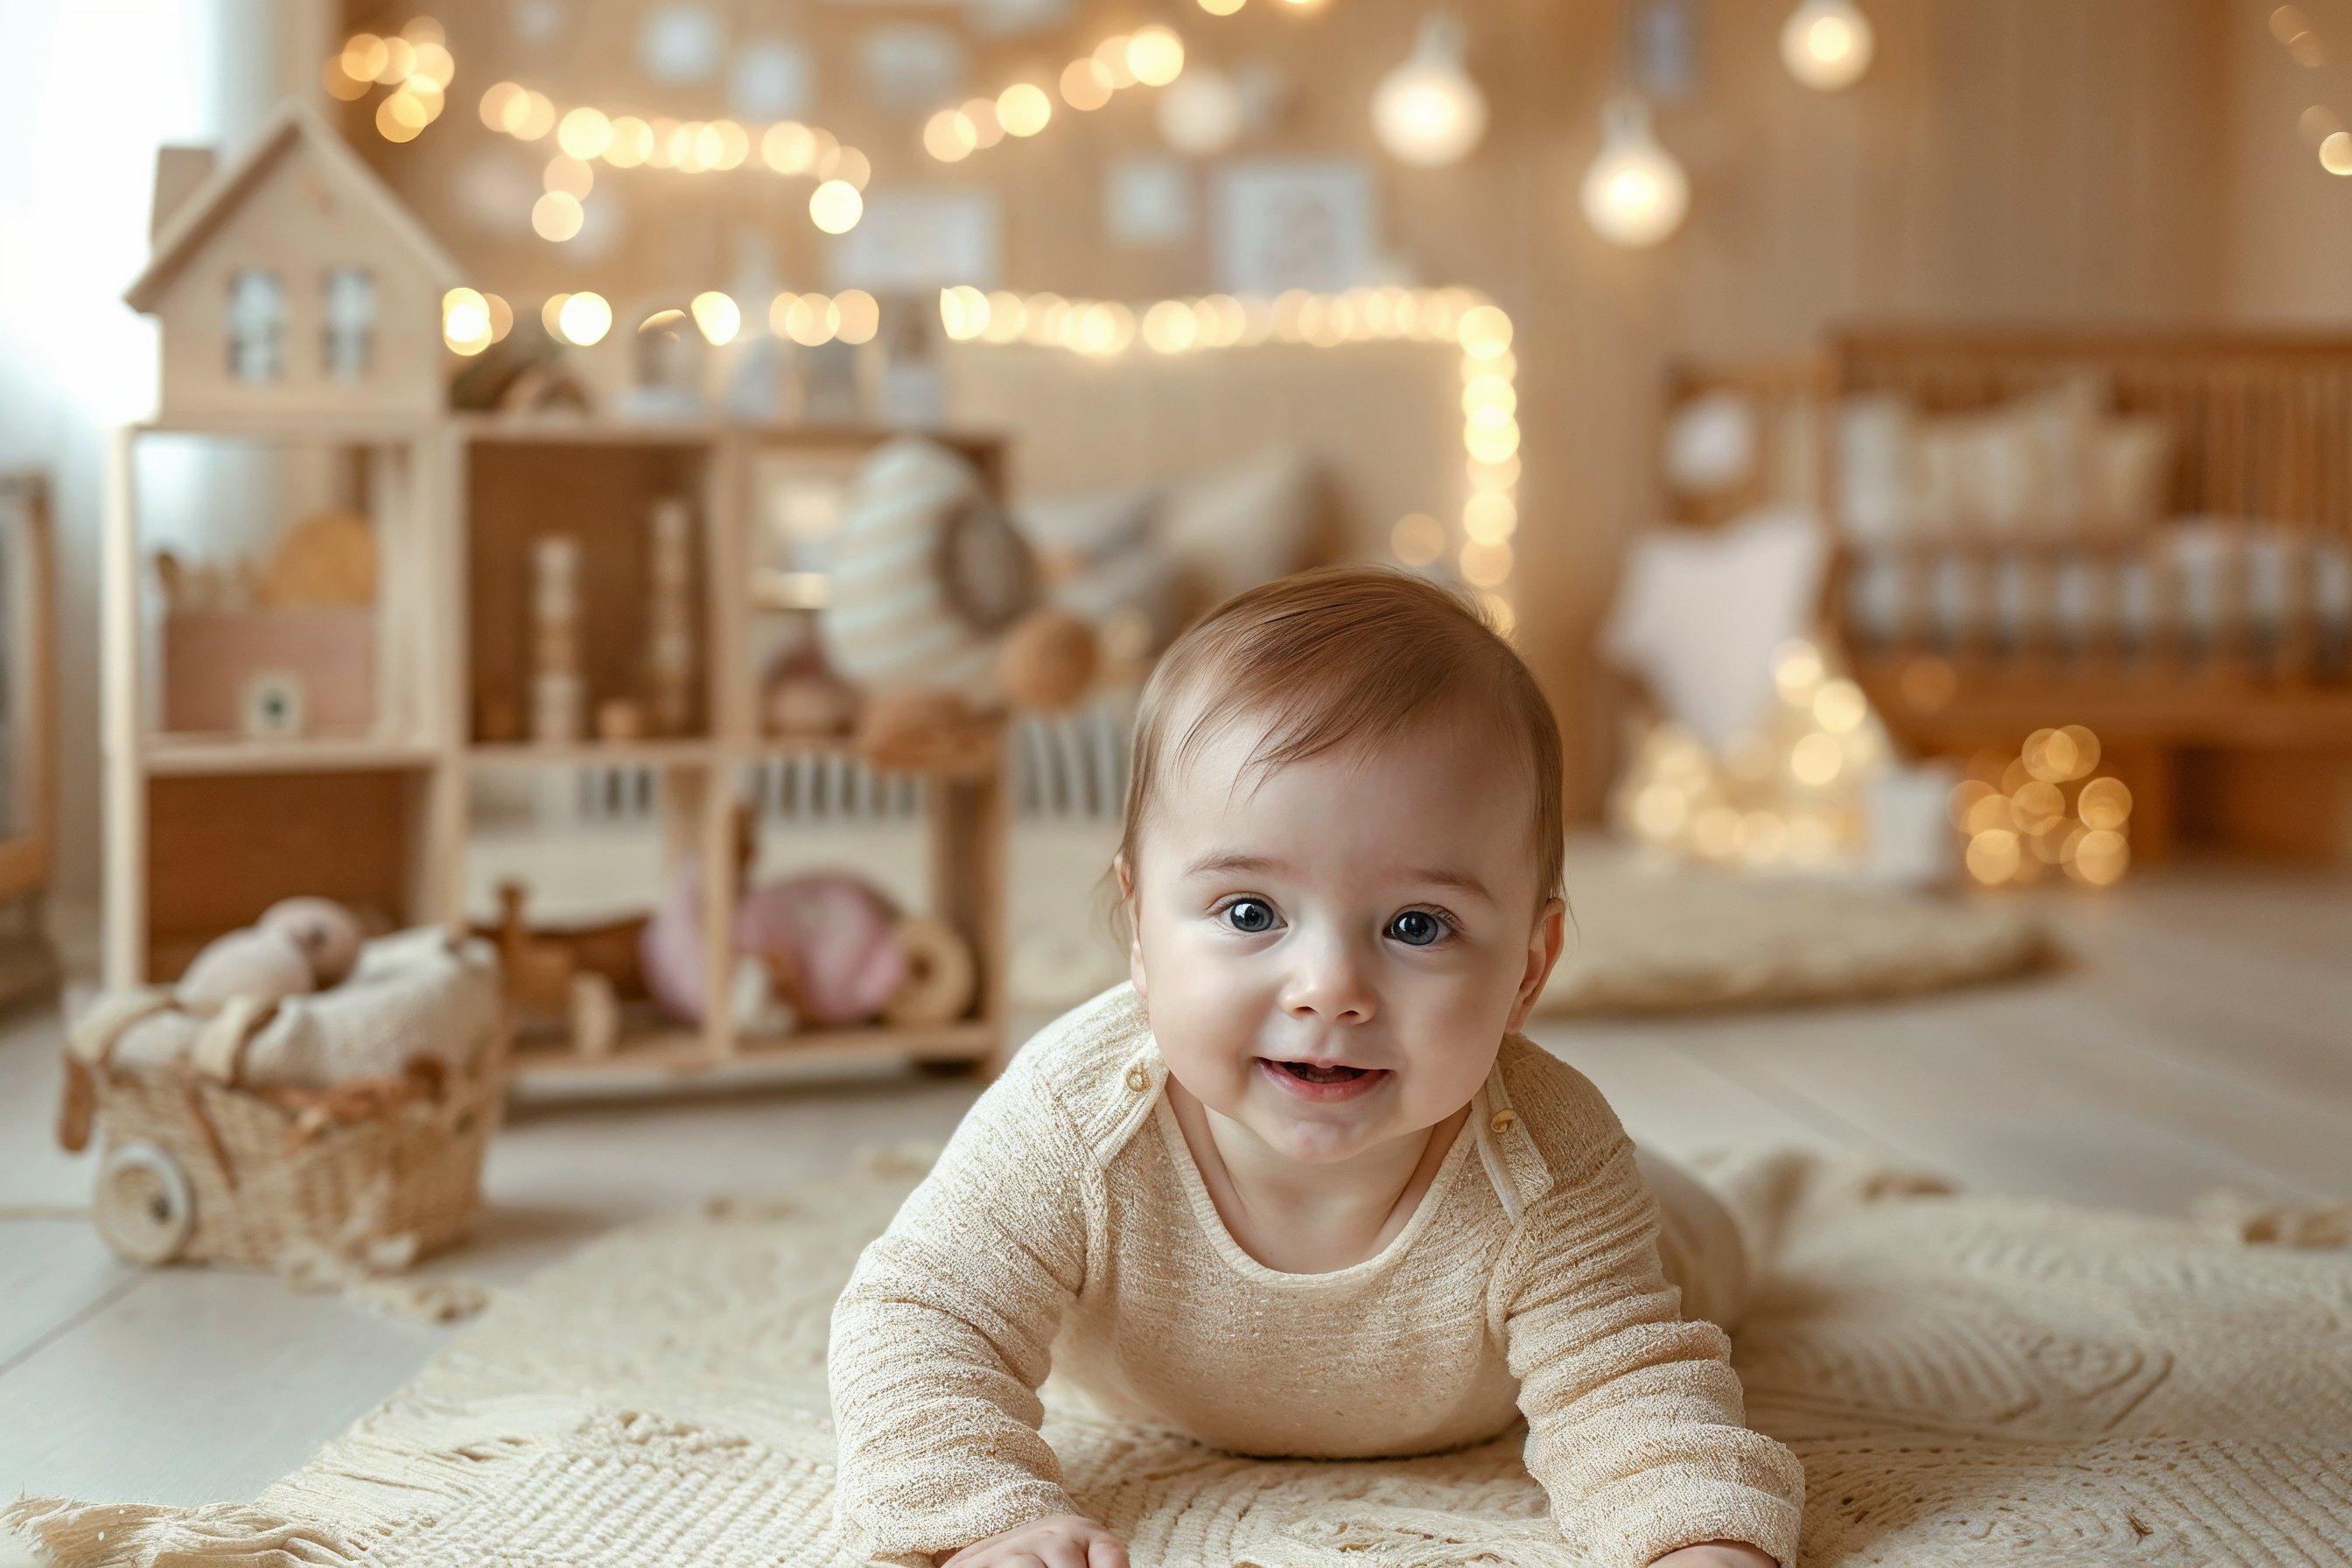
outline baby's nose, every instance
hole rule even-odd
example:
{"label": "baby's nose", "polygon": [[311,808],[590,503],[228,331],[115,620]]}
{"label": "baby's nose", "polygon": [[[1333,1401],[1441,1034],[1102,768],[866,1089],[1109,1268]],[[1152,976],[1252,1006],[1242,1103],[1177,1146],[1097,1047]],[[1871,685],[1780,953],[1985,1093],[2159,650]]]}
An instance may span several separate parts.
{"label": "baby's nose", "polygon": [[1363,965],[1343,942],[1323,942],[1302,955],[1302,962],[1292,973],[1283,1000],[1286,1011],[1296,1017],[1315,1018],[1331,1024],[1359,1024],[1369,1022],[1377,1013],[1377,999]]}

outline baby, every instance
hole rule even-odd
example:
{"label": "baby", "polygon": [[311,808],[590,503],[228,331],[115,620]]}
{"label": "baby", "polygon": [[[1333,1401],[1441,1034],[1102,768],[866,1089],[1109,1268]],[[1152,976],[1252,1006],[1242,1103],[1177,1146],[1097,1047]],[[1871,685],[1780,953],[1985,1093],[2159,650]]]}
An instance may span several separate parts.
{"label": "baby", "polygon": [[1092,1413],[1146,1423],[1240,1455],[1338,1459],[1426,1454],[1488,1440],[1526,1421],[1525,1458],[1567,1545],[1612,1568],[1787,1568],[1796,1554],[1802,1474],[1788,1449],[1747,1427],[1722,1330],[1746,1285],[1729,1215],[1687,1177],[1637,1158],[1611,1108],[1587,1079],[1517,1034],[1562,947],[1560,742],[1546,704],[1515,653],[1453,595],[1400,574],[1344,568],[1281,580],[1225,602],[1172,647],[1142,695],[1118,874],[1133,978],[1043,1030],[980,1099],[928,1177],[861,1259],[833,1315],[830,1367],[842,1521],[873,1560],[932,1568],[1127,1568],[1123,1543],[1074,1504],[1039,1426],[1045,1377]]}

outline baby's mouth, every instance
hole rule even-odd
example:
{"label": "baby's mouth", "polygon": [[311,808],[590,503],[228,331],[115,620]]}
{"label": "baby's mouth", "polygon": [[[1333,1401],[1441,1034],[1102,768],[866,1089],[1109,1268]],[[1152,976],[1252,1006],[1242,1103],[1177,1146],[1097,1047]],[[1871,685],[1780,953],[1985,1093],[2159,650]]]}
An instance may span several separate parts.
{"label": "baby's mouth", "polygon": [[1306,1061],[1273,1061],[1271,1065],[1306,1082],[1318,1084],[1332,1084],[1354,1081],[1376,1070],[1340,1064],[1320,1066]]}

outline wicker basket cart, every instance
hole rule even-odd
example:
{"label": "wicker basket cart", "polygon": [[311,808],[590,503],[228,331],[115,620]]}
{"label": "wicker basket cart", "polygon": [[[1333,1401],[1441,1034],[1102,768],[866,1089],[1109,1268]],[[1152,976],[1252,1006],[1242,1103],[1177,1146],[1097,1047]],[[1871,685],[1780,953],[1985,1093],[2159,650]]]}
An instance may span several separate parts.
{"label": "wicker basket cart", "polygon": [[[92,1205],[98,1229],[118,1255],[146,1265],[178,1260],[268,1268],[320,1248],[373,1268],[393,1268],[451,1245],[467,1230],[478,1206],[486,1145],[501,1112],[509,1028],[503,1005],[445,1009],[471,1022],[470,1037],[404,1052],[398,1069],[314,1087],[252,1082],[247,1058],[279,1006],[238,998],[208,1016],[189,1013],[164,989],[138,989],[104,997],[74,1029],[68,1047],[59,1142],[78,1152],[100,1132],[104,1148]],[[450,939],[445,950],[465,973],[488,959]],[[124,1060],[123,1041],[147,1030],[145,1059]],[[396,1027],[414,1032],[423,1016],[411,996]],[[169,1059],[152,1060],[158,1031],[171,1040]]]}

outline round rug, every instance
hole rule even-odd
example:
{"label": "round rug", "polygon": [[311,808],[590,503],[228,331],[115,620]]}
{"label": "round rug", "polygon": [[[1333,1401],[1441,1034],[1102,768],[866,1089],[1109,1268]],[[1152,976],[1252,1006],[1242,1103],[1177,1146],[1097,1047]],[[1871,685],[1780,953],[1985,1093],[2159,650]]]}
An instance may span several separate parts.
{"label": "round rug", "polygon": [[1926,893],[1819,877],[1744,875],[1658,861],[1603,839],[1571,842],[1564,878],[1572,918],[1567,945],[1536,1011],[1540,1016],[1702,1012],[1903,996],[2019,974],[2052,963],[2057,951],[2042,922],[2023,910],[1987,899]]}

